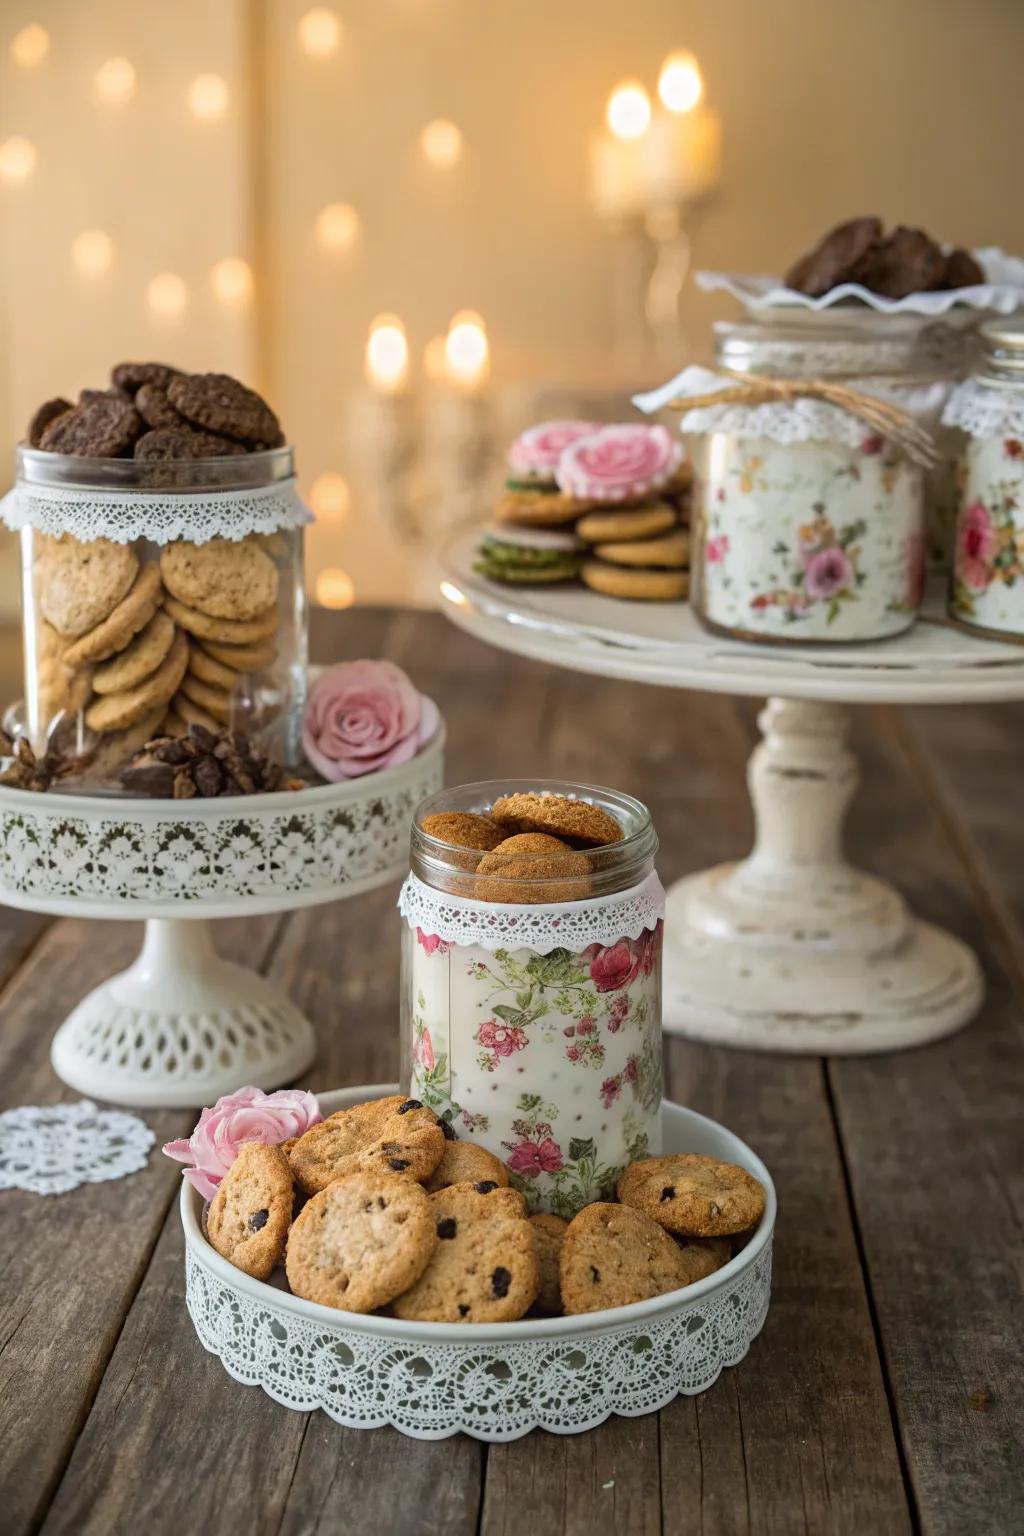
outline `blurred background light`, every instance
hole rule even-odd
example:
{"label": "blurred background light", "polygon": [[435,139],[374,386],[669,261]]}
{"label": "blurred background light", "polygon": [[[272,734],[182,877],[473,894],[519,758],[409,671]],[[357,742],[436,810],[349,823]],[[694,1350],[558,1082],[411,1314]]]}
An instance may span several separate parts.
{"label": "blurred background light", "polygon": [[47,30],[39,23],[32,23],[21,29],[10,42],[10,53],[15,63],[21,68],[33,68],[39,65],[49,53],[50,39]]}
{"label": "blurred background light", "polygon": [[646,131],[651,121],[651,105],[647,90],[637,81],[630,80],[622,83],[612,92],[607,105],[606,118],[609,129],[616,138],[627,140],[641,138]]}
{"label": "blurred background light", "polygon": [[463,143],[461,131],[455,123],[447,119],[437,118],[426,124],[421,132],[419,140],[421,150],[428,163],[435,169],[447,169],[453,167],[461,159]]}
{"label": "blurred background light", "polygon": [[146,290],[146,303],[151,313],[161,319],[168,320],[180,317],[184,312],[188,303],[188,291],[184,280],[176,274],[162,273],[151,279]]}
{"label": "blurred background light", "polygon": [[355,599],[355,588],[353,580],[345,570],[335,567],[328,567],[319,572],[315,581],[315,595],[317,603],[326,608],[343,609],[351,606]]}
{"label": "blurred background light", "polygon": [[365,361],[366,375],[370,383],[384,393],[396,393],[404,384],[408,374],[409,351],[404,326],[395,315],[386,314],[379,316],[372,322],[367,340]]}
{"label": "blurred background light", "polygon": [[343,522],[348,515],[351,505],[351,494],[348,484],[343,475],[335,471],[325,471],[316,477],[310,489],[310,504],[317,517],[326,523],[337,524]]}
{"label": "blurred background light", "polygon": [[341,43],[342,29],[340,19],[334,11],[326,7],[314,7],[303,15],[298,24],[298,35],[301,48],[309,57],[326,58],[336,53]]}
{"label": "blurred background light", "polygon": [[229,92],[227,84],[223,77],[214,73],[205,73],[196,77],[190,86],[188,93],[188,107],[193,116],[202,121],[215,121],[223,118],[227,111],[229,100]]}
{"label": "blurred background light", "polygon": [[254,280],[252,270],[248,262],[239,257],[226,257],[216,262],[211,270],[210,278],[213,291],[219,301],[230,306],[241,306],[251,301],[254,290]]}
{"label": "blurred background light", "polygon": [[134,67],[128,59],[119,56],[109,59],[97,69],[94,79],[95,90],[100,99],[107,105],[120,106],[129,102],[135,94],[136,84],[136,73]]}
{"label": "blurred background light", "polygon": [[110,235],[100,229],[88,229],[79,233],[72,242],[71,249],[72,264],[79,275],[86,278],[96,278],[107,272],[112,264],[114,252],[114,246]]}
{"label": "blurred background light", "polygon": [[316,238],[323,249],[334,251],[343,251],[353,244],[359,232],[359,216],[351,204],[340,202],[326,204],[320,211],[316,220]]}
{"label": "blurred background light", "polygon": [[669,111],[685,113],[692,110],[699,102],[703,93],[703,82],[698,63],[693,54],[687,51],[677,51],[668,56],[663,63],[658,82],[658,94],[663,104]]}
{"label": "blurred background light", "polygon": [[25,136],[15,135],[0,143],[0,178],[11,183],[20,183],[25,181],[32,175],[37,159],[35,146]]}

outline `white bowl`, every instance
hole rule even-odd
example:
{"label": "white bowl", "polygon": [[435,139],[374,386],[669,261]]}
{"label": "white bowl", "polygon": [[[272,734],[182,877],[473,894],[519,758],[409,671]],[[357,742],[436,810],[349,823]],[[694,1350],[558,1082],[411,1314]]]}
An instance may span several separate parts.
{"label": "white bowl", "polygon": [[[204,1237],[202,1196],[183,1181],[180,1204],[186,1243],[186,1301],[200,1340],[239,1382],[259,1386],[281,1404],[304,1412],[318,1407],[345,1426],[369,1428],[389,1424],[416,1438],[441,1438],[461,1431],[484,1441],[509,1441],[538,1426],[556,1433],[574,1433],[593,1427],[613,1413],[633,1416],[657,1410],[679,1394],[695,1394],[712,1385],[723,1367],[738,1364],[762,1327],[769,1305],[772,1237],[777,1205],[772,1176],[751,1149],[721,1125],[686,1108],[662,1101],[664,1152],[699,1152],[739,1164],[760,1180],[766,1192],[766,1212],[748,1244],[718,1272],[688,1287],[649,1300],[589,1314],[497,1324],[435,1324],[348,1313],[297,1298],[278,1284],[251,1279],[216,1253]],[[398,1091],[393,1084],[341,1090],[318,1096],[325,1113]]]}

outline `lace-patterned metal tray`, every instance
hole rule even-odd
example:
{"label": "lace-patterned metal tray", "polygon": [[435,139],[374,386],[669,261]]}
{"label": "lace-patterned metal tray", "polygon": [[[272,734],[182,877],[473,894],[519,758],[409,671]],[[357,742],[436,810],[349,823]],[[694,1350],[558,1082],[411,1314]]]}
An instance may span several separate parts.
{"label": "lace-patterned metal tray", "polygon": [[[203,1199],[183,1182],[180,1211],[186,1239],[186,1300],[200,1341],[238,1382],[258,1386],[283,1406],[302,1411],[320,1408],[345,1427],[372,1428],[389,1424],[415,1439],[441,1439],[461,1431],[480,1441],[512,1441],[537,1428],[563,1434],[583,1432],[614,1414],[632,1417],[657,1410],[680,1394],[692,1395],[710,1388],[724,1367],[738,1364],[762,1328],[769,1304],[776,1195],[768,1169],[742,1141],[716,1122],[666,1101],[662,1108],[664,1151],[696,1151],[740,1163],[764,1183],[767,1197],[765,1215],[747,1246],[716,1274],[689,1287],[644,1302],[582,1316],[487,1325],[426,1324],[346,1313],[305,1301],[272,1284],[252,1280],[215,1253],[203,1233]],[[319,1096],[325,1112],[395,1091],[393,1084],[346,1090]]]}

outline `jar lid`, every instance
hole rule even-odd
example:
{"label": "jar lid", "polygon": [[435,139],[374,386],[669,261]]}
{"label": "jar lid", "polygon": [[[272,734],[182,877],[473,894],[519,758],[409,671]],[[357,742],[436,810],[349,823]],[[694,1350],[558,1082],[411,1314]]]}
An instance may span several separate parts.
{"label": "jar lid", "polygon": [[983,352],[984,378],[1000,384],[1024,384],[1024,326],[1021,322],[989,320],[978,329]]}

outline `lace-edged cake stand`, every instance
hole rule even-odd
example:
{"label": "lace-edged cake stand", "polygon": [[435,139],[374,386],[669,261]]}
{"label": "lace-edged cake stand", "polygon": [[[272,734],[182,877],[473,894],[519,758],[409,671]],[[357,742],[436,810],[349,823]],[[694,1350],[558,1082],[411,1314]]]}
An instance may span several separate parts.
{"label": "lace-edged cake stand", "polygon": [[[490,1442],[511,1441],[539,1427],[561,1435],[586,1431],[615,1413],[630,1417],[658,1410],[678,1395],[700,1393],[712,1385],[724,1367],[739,1363],[762,1328],[769,1306],[776,1195],[768,1169],[742,1141],[716,1122],[665,1100],[661,1109],[664,1151],[694,1151],[743,1165],[761,1181],[766,1191],[766,1212],[749,1242],[726,1266],[701,1282],[654,1299],[591,1314],[490,1325],[415,1323],[374,1315],[354,1315],[300,1299],[279,1284],[254,1281],[212,1250],[203,1231],[204,1204],[199,1193],[183,1180],[180,1207],[186,1242],[186,1302],[201,1342],[237,1381],[259,1386],[280,1404],[303,1412],[319,1407],[346,1427],[371,1428],[389,1424],[413,1438],[438,1439],[460,1432]],[[319,1095],[324,1113],[397,1091],[393,1084]]]}
{"label": "lace-edged cake stand", "polygon": [[764,737],[751,758],[748,779],[756,816],[757,838],[750,857],[683,879],[668,892],[665,935],[664,1024],[668,1031],[719,1043],[777,1051],[848,1054],[904,1048],[940,1038],[965,1024],[979,1008],[984,989],[976,956],[960,939],[914,917],[893,887],[848,865],[842,854],[842,823],[859,775],[848,745],[849,703],[970,703],[1024,699],[1024,648],[963,633],[943,623],[942,591],[930,592],[923,619],[908,634],[885,642],[835,648],[744,644],[706,634],[687,605],[628,604],[574,587],[522,589],[500,587],[472,571],[479,533],[467,530],[442,555],[441,606],[458,626],[506,651],[585,672],[685,689],[770,697],[758,720]]}
{"label": "lace-edged cake stand", "polygon": [[431,742],[409,763],[361,779],[299,791],[205,800],[175,801],[31,792],[0,786],[0,903],[61,916],[146,920],[145,942],[135,963],[85,996],[61,1026],[52,1045],[52,1065],[64,1082],[85,1095],[137,1107],[193,1107],[211,1103],[243,1082],[266,1088],[282,1086],[310,1067],[316,1053],[312,1025],[265,977],[215,955],[208,920],[273,913],[353,896],[400,877],[408,870],[408,828],[415,804],[442,787],[444,731],[440,725]]}

